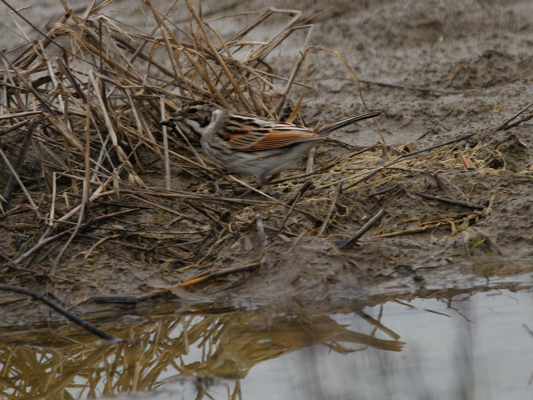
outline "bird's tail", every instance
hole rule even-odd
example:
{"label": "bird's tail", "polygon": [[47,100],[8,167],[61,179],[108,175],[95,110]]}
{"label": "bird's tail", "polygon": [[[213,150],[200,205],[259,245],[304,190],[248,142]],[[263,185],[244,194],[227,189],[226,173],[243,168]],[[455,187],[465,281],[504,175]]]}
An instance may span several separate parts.
{"label": "bird's tail", "polygon": [[336,130],[344,127],[353,123],[366,119],[373,118],[382,114],[382,111],[373,111],[368,113],[346,118],[331,124],[326,125],[319,128],[316,133],[320,135],[326,135]]}

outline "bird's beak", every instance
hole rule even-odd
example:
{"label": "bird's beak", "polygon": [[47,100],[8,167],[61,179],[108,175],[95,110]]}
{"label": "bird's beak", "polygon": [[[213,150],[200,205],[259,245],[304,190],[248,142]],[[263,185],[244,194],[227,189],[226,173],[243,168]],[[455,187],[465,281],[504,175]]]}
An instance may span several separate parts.
{"label": "bird's beak", "polygon": [[183,116],[180,111],[179,109],[178,111],[174,112],[168,119],[160,121],[160,124],[165,126],[174,127],[176,126],[176,122],[174,121],[181,121],[183,120]]}
{"label": "bird's beak", "polygon": [[166,119],[168,120],[161,120],[160,123],[161,125],[166,126],[173,127],[175,126],[174,122],[170,119]]}

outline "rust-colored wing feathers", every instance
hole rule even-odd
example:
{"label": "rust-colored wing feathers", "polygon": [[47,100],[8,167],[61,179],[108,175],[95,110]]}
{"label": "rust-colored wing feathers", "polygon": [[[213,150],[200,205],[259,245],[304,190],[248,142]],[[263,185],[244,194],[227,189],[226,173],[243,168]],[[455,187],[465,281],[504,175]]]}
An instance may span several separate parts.
{"label": "rust-colored wing feathers", "polygon": [[284,147],[299,143],[310,141],[319,141],[325,138],[320,137],[309,131],[298,131],[292,130],[290,131],[272,132],[265,135],[261,140],[254,144],[253,149],[258,151],[275,149]]}
{"label": "rust-colored wing feathers", "polygon": [[[248,120],[246,116],[239,115],[238,120],[239,124],[230,123],[218,132],[221,138],[228,142],[233,149],[248,152],[268,150],[281,148],[295,144],[310,141],[319,141],[324,139],[315,134],[313,130],[295,125],[279,123],[256,118]],[[242,125],[247,125],[248,130],[242,129]]]}

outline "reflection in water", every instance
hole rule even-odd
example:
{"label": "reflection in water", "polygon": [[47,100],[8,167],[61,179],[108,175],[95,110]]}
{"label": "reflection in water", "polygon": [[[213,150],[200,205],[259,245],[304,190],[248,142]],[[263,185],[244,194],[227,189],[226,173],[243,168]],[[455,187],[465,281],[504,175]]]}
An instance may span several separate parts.
{"label": "reflection in water", "polygon": [[[240,380],[246,377],[251,368],[261,362],[313,345],[320,345],[330,352],[347,354],[371,348],[397,352],[402,350],[405,343],[398,341],[399,336],[376,320],[361,312],[353,314],[370,333],[360,333],[324,314],[274,315],[270,312],[248,311],[239,310],[216,314],[162,317],[143,322],[106,325],[105,329],[114,336],[131,339],[131,344],[107,345],[73,327],[54,330],[33,328],[23,332],[0,332],[0,399],[25,399],[30,398],[53,399],[88,398],[130,391],[153,389],[165,383],[186,378],[195,383],[197,398],[212,397],[208,394],[210,385],[216,379],[232,379],[235,387],[227,393],[229,398],[241,397]],[[375,338],[377,332],[390,339]]]}
{"label": "reflection in water", "polygon": [[530,399],[533,391],[532,369],[533,338],[525,327],[533,328],[533,303],[530,288],[518,293],[502,290],[462,295],[452,291],[448,297],[439,292],[443,299],[413,299],[408,302],[395,301],[362,309],[354,306],[344,312],[325,314],[314,311],[289,315],[266,310],[212,310],[208,313],[188,310],[188,314],[180,315],[173,309],[152,308],[148,316],[129,316],[125,322],[102,325],[114,336],[131,339],[131,344],[105,345],[73,326],[54,330],[29,327],[27,331],[0,331],[0,399],[76,399],[118,394],[118,400],[223,399],[265,400],[276,399],[392,399],[397,400],[428,399]]}

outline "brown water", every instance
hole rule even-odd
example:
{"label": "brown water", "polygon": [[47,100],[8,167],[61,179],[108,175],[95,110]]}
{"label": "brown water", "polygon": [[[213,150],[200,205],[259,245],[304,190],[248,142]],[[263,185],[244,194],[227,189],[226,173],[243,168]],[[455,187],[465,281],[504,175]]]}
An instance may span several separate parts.
{"label": "brown water", "polygon": [[[157,316],[129,316],[119,323],[106,323],[100,325],[119,337],[129,337],[131,344],[112,346],[104,344],[74,327],[52,328],[29,327],[27,331],[2,332],[0,348],[0,399],[81,399],[119,394],[119,399],[210,399],[331,399],[451,399],[523,399],[531,397],[533,339],[524,324],[533,329],[533,297],[530,289],[519,293],[494,291],[444,300],[415,299],[408,303],[391,301],[375,307],[362,307],[357,302],[347,306],[344,312],[324,315],[310,310],[291,315],[271,310],[219,310],[209,313],[182,314],[163,305],[152,310]],[[133,395],[129,391],[148,390]]]}

